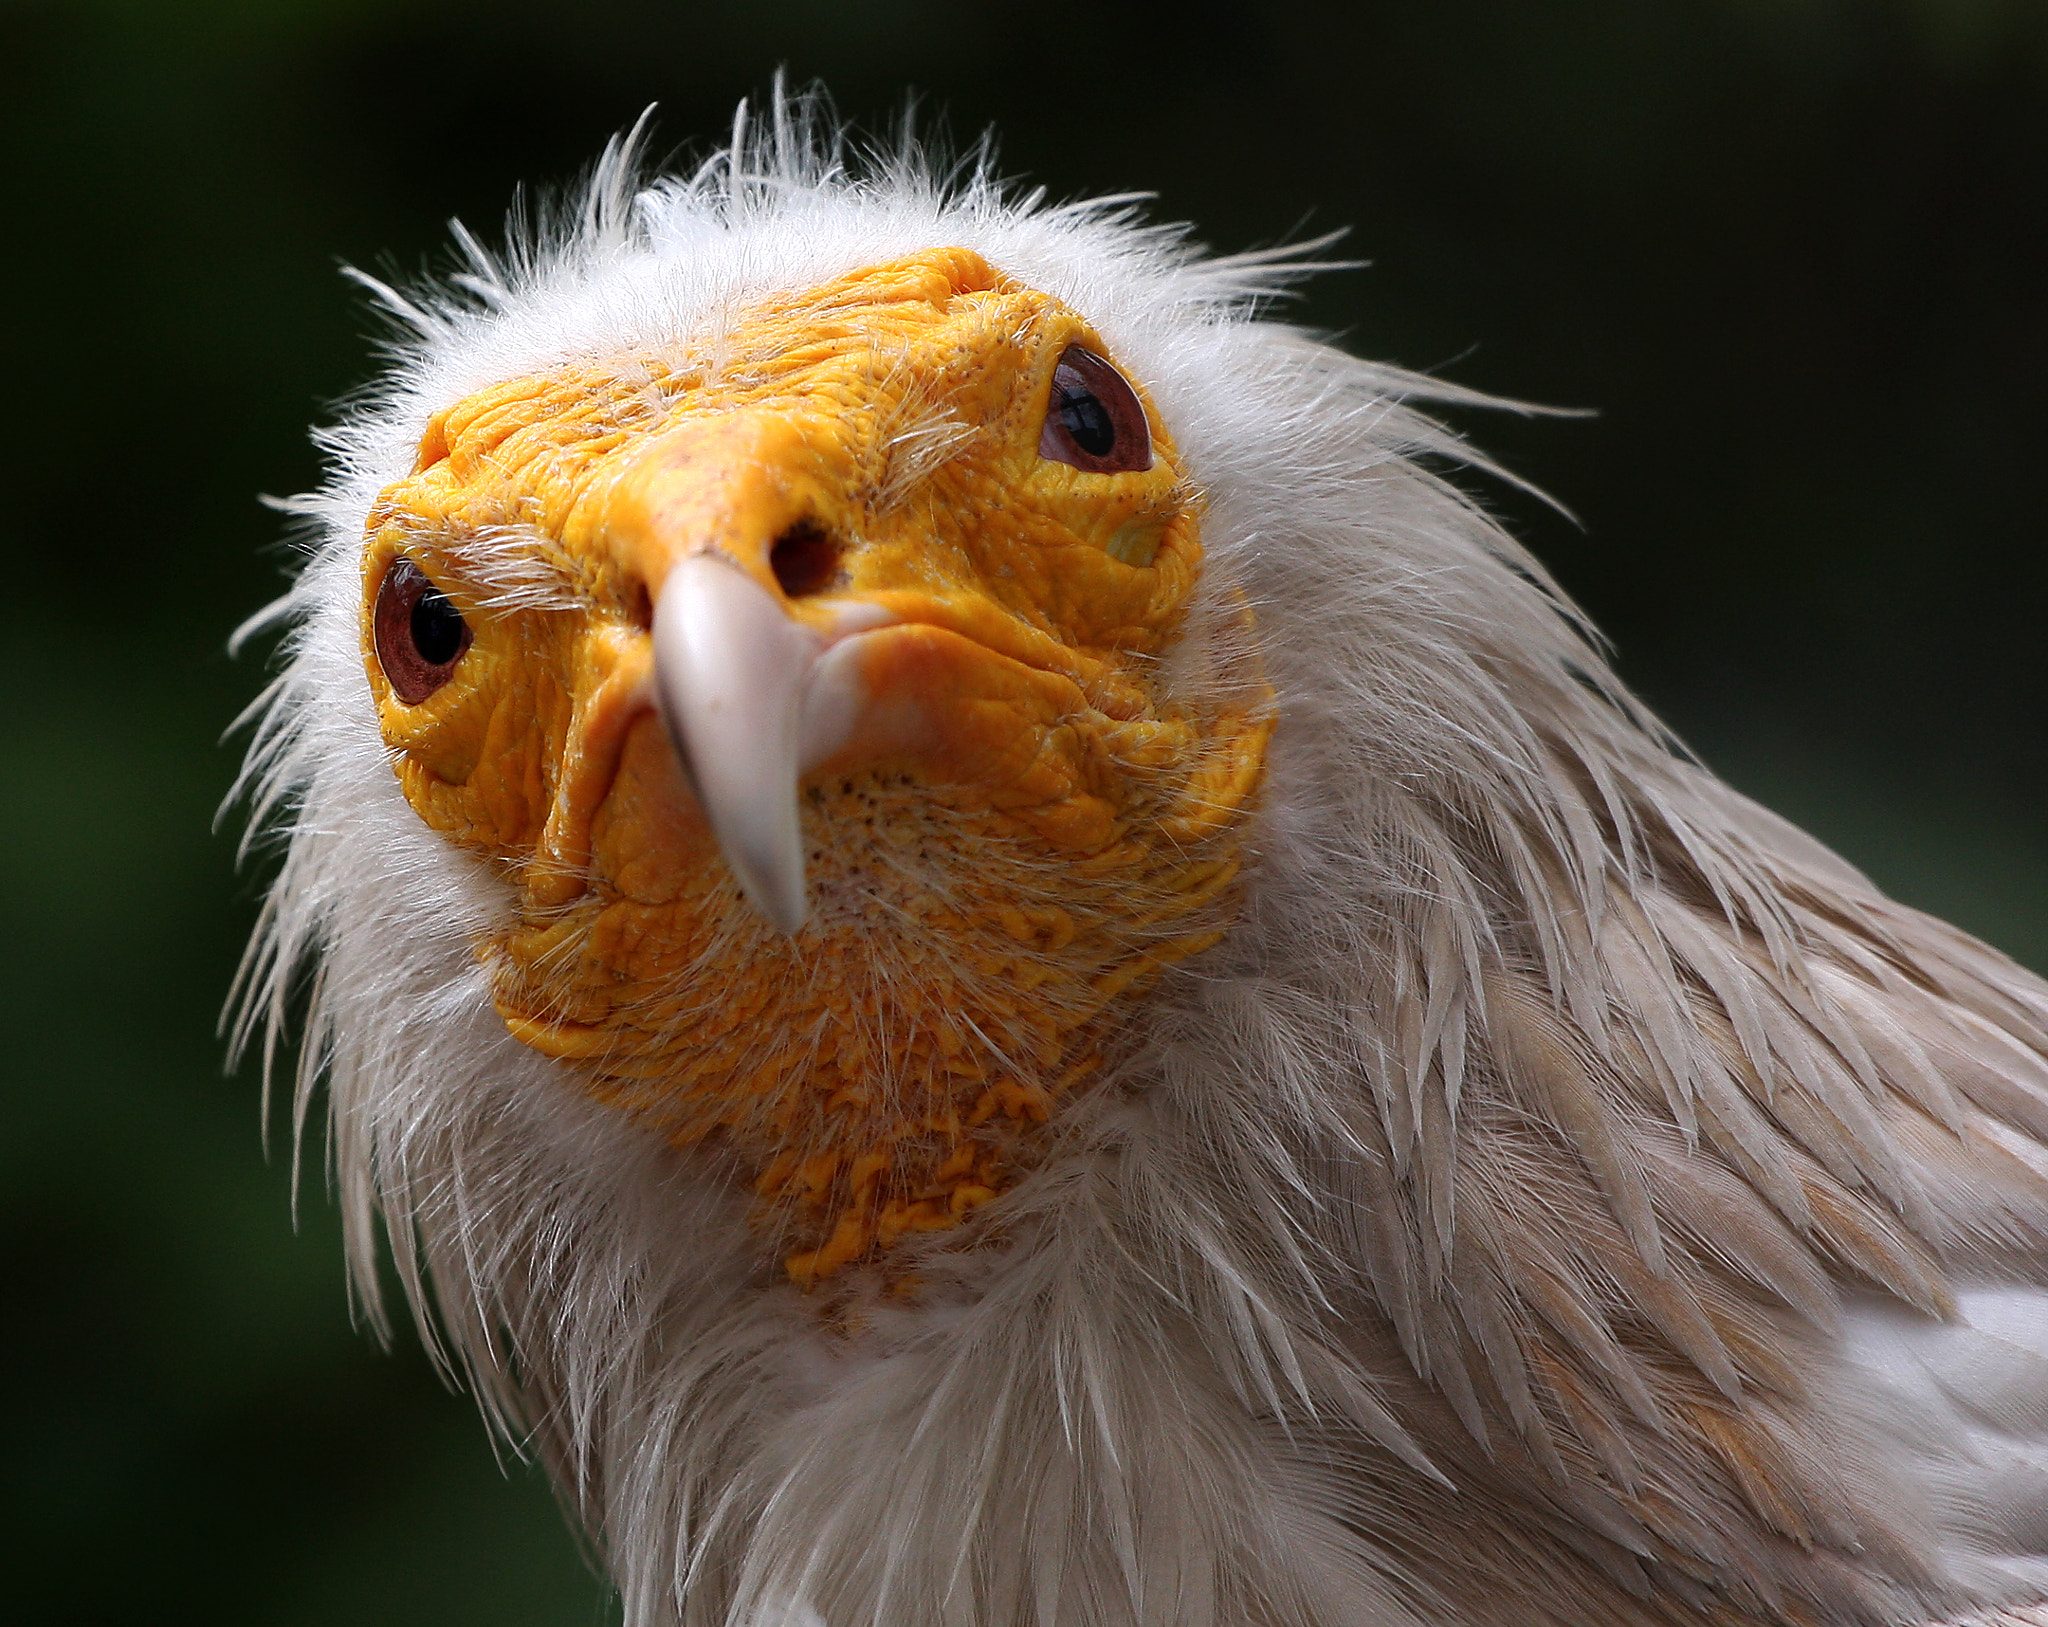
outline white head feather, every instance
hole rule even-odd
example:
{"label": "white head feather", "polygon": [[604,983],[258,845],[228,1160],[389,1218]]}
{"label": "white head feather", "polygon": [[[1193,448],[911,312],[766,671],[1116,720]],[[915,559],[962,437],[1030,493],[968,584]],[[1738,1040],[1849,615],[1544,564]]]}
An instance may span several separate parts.
{"label": "white head feather", "polygon": [[[980,168],[936,176],[912,154],[849,168],[803,103],[781,101],[693,175],[639,183],[629,144],[611,148],[577,210],[492,256],[463,234],[464,271],[421,295],[371,285],[405,330],[384,381],[323,436],[333,476],[300,503],[312,544],[295,589],[261,621],[288,629],[245,779],[257,819],[289,844],[245,972],[242,1034],[279,1039],[300,974],[312,974],[296,1122],[324,1077],[354,1282],[380,1327],[379,1226],[423,1335],[514,1440],[542,1452],[622,1587],[630,1623],[898,1625],[1586,1622],[1918,1619],[2048,1592],[2016,1518],[1945,1443],[1904,1442],[1880,1373],[1913,1367],[1840,1328],[1938,1328],[1967,1286],[2041,1281],[2048,1234],[2048,990],[1992,951],[1904,907],[1690,761],[1624,691],[1543,569],[1434,469],[1474,460],[1416,405],[1475,398],[1347,355],[1260,314],[1301,267],[1284,254],[1212,259],[1120,198],[1064,207],[1010,195]],[[935,245],[960,245],[1084,313],[1148,390],[1208,492],[1206,604],[1249,595],[1281,712],[1255,867],[1235,930],[1144,999],[1122,1062],[1061,1121],[1061,1152],[1001,1204],[1002,1244],[971,1228],[925,1244],[921,1305],[864,1304],[829,1328],[793,1287],[766,1285],[740,1201],[717,1176],[597,1103],[506,1033],[472,944],[509,910],[507,884],[425,827],[399,793],[361,672],[357,555],[371,498],[406,469],[429,414],[478,388],[574,358],[711,335],[759,297]],[[507,602],[550,589],[495,537]],[[1191,671],[1225,616],[1195,615],[1183,644]]]}

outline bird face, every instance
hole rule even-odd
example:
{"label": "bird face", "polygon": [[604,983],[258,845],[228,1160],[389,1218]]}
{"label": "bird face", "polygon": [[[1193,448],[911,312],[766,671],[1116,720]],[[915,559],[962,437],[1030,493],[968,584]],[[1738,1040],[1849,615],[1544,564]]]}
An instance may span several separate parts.
{"label": "bird face", "polygon": [[792,1278],[808,1283],[916,1233],[954,1227],[1027,1170],[1058,1102],[1113,1052],[1119,1008],[1162,970],[1220,936],[1264,759],[1271,700],[1248,655],[1249,610],[1198,611],[1200,500],[1158,415],[1077,313],[962,250],[934,250],[761,303],[694,341],[511,380],[452,404],[430,421],[413,471],[374,504],[363,555],[362,641],[370,685],[403,793],[425,823],[504,877],[506,915],[476,943],[510,1032],[673,1142],[727,1157]]}

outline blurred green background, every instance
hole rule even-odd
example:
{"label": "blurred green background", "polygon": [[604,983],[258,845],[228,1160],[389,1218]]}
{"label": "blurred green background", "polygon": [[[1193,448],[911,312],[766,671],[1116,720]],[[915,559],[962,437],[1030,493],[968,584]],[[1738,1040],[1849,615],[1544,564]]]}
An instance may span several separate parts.
{"label": "blurred green background", "polygon": [[1497,499],[1617,641],[1623,670],[1717,767],[1840,846],[1892,889],[2048,969],[2048,654],[2039,631],[2048,601],[2048,14],[2020,0],[1424,0],[1141,10],[1034,3],[270,0],[0,0],[0,387],[6,705],[0,711],[7,1010],[0,1160],[5,1249],[5,1613],[18,1622],[575,1623],[610,1619],[535,1475],[499,1472],[466,1401],[443,1392],[410,1339],[385,1356],[349,1326],[333,1218],[314,1174],[295,1234],[283,1151],[258,1146],[256,1080],[223,1077],[213,1025],[259,886],[208,826],[235,764],[217,736],[262,681],[261,659],[228,660],[226,633],[279,587],[278,524],[254,500],[316,480],[304,426],[370,374],[369,321],[336,262],[416,271],[438,255],[448,215],[492,229],[517,182],[566,180],[650,101],[660,147],[712,140],[777,67],[826,80],[851,116],[886,124],[914,87],[961,139],[997,125],[1006,167],[1066,194],[1141,187],[1230,250],[1345,224],[1368,269],[1323,278],[1301,312],[1364,351],[1597,418],[1467,425],[1580,518]]}

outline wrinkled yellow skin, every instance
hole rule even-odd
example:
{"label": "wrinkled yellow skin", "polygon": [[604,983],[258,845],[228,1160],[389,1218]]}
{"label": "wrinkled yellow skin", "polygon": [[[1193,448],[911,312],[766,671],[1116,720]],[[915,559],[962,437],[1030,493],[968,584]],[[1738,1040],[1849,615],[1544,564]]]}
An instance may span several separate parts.
{"label": "wrinkled yellow skin", "polygon": [[[412,475],[381,494],[363,557],[365,665],[403,791],[423,819],[511,881],[517,907],[479,946],[509,1031],[675,1142],[720,1156],[750,1185],[791,1278],[808,1284],[916,1232],[951,1228],[1026,1172],[1063,1094],[1099,1067],[1122,1001],[1221,933],[1266,747],[1269,695],[1253,672],[1216,672],[1162,700],[1156,669],[1179,629],[1200,571],[1199,504],[1156,414],[1149,471],[1090,474],[1039,455],[1052,369],[1069,343],[1109,354],[1076,314],[959,250],[935,250],[765,303],[705,342],[578,363],[478,392],[435,417]],[[812,916],[793,939],[770,927],[738,896],[652,705],[649,606],[677,558],[713,546],[779,594],[767,550],[798,519],[837,540],[840,577],[821,594],[786,600],[792,618],[823,629],[846,603],[880,606],[905,625],[876,640],[864,668],[872,715],[802,790]],[[415,706],[395,695],[376,657],[370,614],[386,569],[404,553],[462,610],[475,638],[447,685]]]}

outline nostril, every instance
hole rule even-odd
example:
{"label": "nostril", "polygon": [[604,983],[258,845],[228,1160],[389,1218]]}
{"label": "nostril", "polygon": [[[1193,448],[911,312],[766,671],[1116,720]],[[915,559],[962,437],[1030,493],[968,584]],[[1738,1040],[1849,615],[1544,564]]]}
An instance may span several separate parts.
{"label": "nostril", "polygon": [[840,548],[823,528],[810,521],[802,521],[786,530],[773,544],[769,564],[784,595],[793,598],[814,595],[833,585],[839,576]]}

